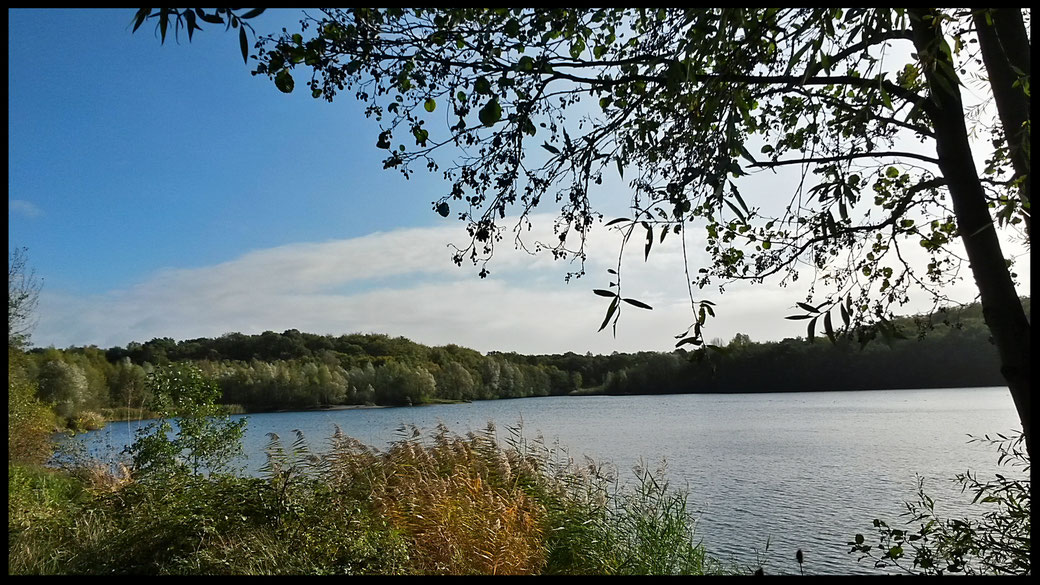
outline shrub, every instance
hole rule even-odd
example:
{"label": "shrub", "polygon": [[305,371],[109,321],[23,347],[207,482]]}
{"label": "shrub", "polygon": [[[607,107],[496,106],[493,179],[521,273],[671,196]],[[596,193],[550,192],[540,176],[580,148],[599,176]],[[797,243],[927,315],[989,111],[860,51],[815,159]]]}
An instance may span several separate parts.
{"label": "shrub", "polygon": [[9,347],[9,388],[8,392],[9,408],[8,412],[9,462],[43,463],[49,459],[53,452],[51,437],[57,424],[56,418],[52,410],[38,399],[36,385],[28,379],[22,368],[22,353]]}
{"label": "shrub", "polygon": [[955,475],[963,491],[975,493],[971,503],[982,508],[976,518],[948,519],[937,517],[934,511],[934,500],[925,493],[923,478],[918,480],[918,501],[906,503],[907,525],[918,525],[916,530],[892,528],[886,522],[876,519],[872,522],[877,532],[877,545],[867,544],[864,536],[858,533],[850,544],[852,553],[861,553],[860,560],[871,559],[877,568],[895,567],[912,574],[940,574],[948,573],[1014,575],[1030,574],[1030,527],[1031,495],[1029,473],[1029,455],[1023,450],[1024,436],[1020,433],[1010,438],[998,433],[997,438],[972,438],[971,442],[985,442],[997,448],[999,465],[1012,467],[1011,473],[1018,477],[998,473],[993,480],[983,483],[971,472]]}
{"label": "shrub", "polygon": [[[155,476],[164,477],[170,474],[188,471],[197,474],[203,471],[218,471],[224,469],[241,451],[241,439],[247,419],[231,421],[226,409],[215,402],[222,396],[216,383],[206,377],[198,367],[188,364],[177,364],[161,368],[149,375],[149,386],[155,401],[152,407],[159,415],[155,421],[138,431],[138,438],[127,450],[133,461],[134,472],[142,477]],[[177,429],[174,434],[172,421],[176,417]]]}

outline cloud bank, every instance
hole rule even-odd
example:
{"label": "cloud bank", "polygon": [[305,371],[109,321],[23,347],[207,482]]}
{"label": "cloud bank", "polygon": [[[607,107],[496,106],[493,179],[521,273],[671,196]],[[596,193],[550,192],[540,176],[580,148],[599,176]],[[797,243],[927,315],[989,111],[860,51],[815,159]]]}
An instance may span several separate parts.
{"label": "cloud bank", "polygon": [[[565,283],[564,275],[578,268],[544,253],[535,255],[514,248],[508,236],[497,249],[489,278],[479,279],[472,265],[454,266],[448,245],[464,237],[458,224],[441,227],[402,229],[348,239],[314,243],[297,243],[257,250],[216,265],[190,269],[168,268],[151,274],[132,287],[92,296],[76,296],[58,291],[46,291],[41,295],[39,324],[32,338],[36,346],[96,345],[105,348],[164,336],[180,340],[239,332],[249,334],[293,329],[316,334],[383,333],[431,345],[457,344],[483,351],[513,351],[525,353],[668,351],[692,320],[679,238],[655,245],[648,262],[644,262],[642,246],[630,246],[623,260],[623,296],[638,299],[654,307],[649,311],[625,305],[615,336],[610,328],[598,333],[609,300],[592,294],[594,288],[608,288],[610,275],[605,271],[616,264],[620,238],[616,231],[597,229],[590,235],[585,276]],[[725,295],[708,289],[693,294],[716,302],[718,317],[708,323],[705,336],[727,341],[740,331],[759,341],[804,335],[804,323],[783,319],[804,296],[804,288],[763,285],[728,286]],[[525,241],[551,241],[551,233],[532,233]],[[972,301],[971,282],[965,284],[961,300]],[[547,218],[535,218],[534,226],[551,226]]]}

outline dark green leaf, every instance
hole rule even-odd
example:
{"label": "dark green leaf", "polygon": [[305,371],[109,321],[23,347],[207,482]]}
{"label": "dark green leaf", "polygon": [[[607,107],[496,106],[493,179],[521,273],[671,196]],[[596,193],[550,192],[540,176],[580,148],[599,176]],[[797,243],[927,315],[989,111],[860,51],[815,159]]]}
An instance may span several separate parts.
{"label": "dark green leaf", "polygon": [[294,88],[294,80],[288,69],[282,69],[275,77],[274,81],[277,88],[284,93],[291,93]]}
{"label": "dark green leaf", "polygon": [[207,23],[214,24],[224,24],[223,18],[216,14],[210,14],[206,13],[203,9],[196,9],[196,13],[200,19]]}
{"label": "dark green leaf", "polygon": [[810,319],[814,317],[811,315],[791,315],[793,316],[789,316],[785,317],[785,319],[792,320],[801,320]]}
{"label": "dark green leaf", "polygon": [[243,58],[244,63],[248,63],[248,42],[245,28],[244,26],[239,28],[239,37],[240,47]]}
{"label": "dark green leaf", "polygon": [[614,314],[618,307],[619,298],[615,296],[614,299],[609,306],[605,317],[598,331],[602,331],[608,324],[611,318]]}
{"label": "dark green leaf", "polygon": [[265,8],[255,8],[243,14],[239,18],[246,19],[250,19],[260,15],[267,9]]}
{"label": "dark green leaf", "polygon": [[652,307],[640,301],[633,299],[625,298],[622,300],[637,307],[649,310],[652,310]]}
{"label": "dark green leaf", "polygon": [[447,202],[440,202],[436,207],[436,212],[443,217],[447,217],[450,212],[450,208]]}
{"label": "dark green leaf", "polygon": [[559,149],[552,145],[546,142],[544,143],[543,143],[542,147],[553,154],[560,154],[560,153]]}
{"label": "dark green leaf", "polygon": [[493,99],[478,111],[478,116],[481,123],[486,126],[491,126],[501,120],[502,114],[502,109],[497,100],[498,99]]}
{"label": "dark green leaf", "polygon": [[136,31],[141,25],[151,12],[151,8],[141,8],[136,11],[135,17],[135,24],[132,32],[136,32]]}
{"label": "dark green leaf", "polygon": [[159,17],[160,21],[159,25],[160,29],[161,39],[161,44],[164,44],[166,34],[169,21],[169,8],[160,8],[160,13]]}
{"label": "dark green leaf", "polygon": [[594,289],[593,292],[598,295],[606,297],[613,298],[617,296],[617,294],[611,291],[606,290],[602,289]]}
{"label": "dark green leaf", "polygon": [[806,303],[798,302],[797,305],[801,308],[809,312],[813,313],[817,312],[817,308],[813,306]]}

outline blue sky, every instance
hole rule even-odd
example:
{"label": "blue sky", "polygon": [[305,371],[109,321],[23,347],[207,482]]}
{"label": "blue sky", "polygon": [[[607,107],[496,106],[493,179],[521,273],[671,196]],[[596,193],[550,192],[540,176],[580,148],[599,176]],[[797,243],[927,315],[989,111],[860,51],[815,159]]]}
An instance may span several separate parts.
{"label": "blue sky", "polygon": [[[294,328],[315,333],[381,332],[435,345],[456,343],[484,351],[558,352],[668,350],[689,321],[689,306],[676,247],[661,246],[646,264],[634,253],[627,294],[651,303],[655,311],[625,311],[617,336],[597,331],[606,304],[590,290],[606,286],[605,269],[616,260],[618,238],[605,230],[594,231],[587,277],[565,284],[570,266],[506,249],[494,260],[491,278],[480,280],[472,267],[452,265],[447,244],[465,239],[462,223],[436,215],[429,204],[448,189],[437,174],[416,173],[410,181],[382,168],[377,126],[346,93],[333,104],[311,98],[306,90],[282,95],[267,78],[253,77],[242,61],[236,36],[210,24],[189,43],[169,36],[162,46],[148,23],[131,35],[132,10],[21,10],[9,10],[9,246],[28,247],[30,262],[44,283],[33,342],[39,346],[97,345],[104,348],[164,336],[177,339]],[[804,334],[801,324],[782,319],[803,295],[798,288],[737,287],[711,297],[721,309],[707,336],[727,340],[740,331],[760,341]],[[259,33],[297,27],[299,11],[269,11],[253,22]],[[625,201],[622,186],[600,194],[603,205]]]}

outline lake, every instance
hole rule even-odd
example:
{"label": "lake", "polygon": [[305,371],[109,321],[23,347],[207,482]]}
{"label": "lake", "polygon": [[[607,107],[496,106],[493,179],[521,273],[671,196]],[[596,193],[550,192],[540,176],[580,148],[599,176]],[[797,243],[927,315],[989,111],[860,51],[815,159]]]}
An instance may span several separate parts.
{"label": "lake", "polygon": [[[497,425],[499,439],[509,436],[505,428],[522,422],[525,439],[543,436],[548,444],[558,441],[580,463],[585,456],[616,466],[623,480],[633,479],[632,467],[643,460],[653,470],[663,459],[671,486],[689,489],[689,504],[697,519],[696,531],[712,556],[742,563],[762,563],[768,573],[799,573],[794,551],[803,549],[806,574],[877,573],[868,562],[859,563],[846,544],[858,532],[872,540],[874,517],[899,525],[906,500],[915,500],[918,474],[925,478],[926,492],[936,500],[937,513],[958,513],[969,500],[953,480],[955,473],[971,470],[986,480],[997,470],[995,448],[968,442],[968,435],[1005,434],[1021,427],[1007,387],[984,388],[764,394],[552,397],[488,401],[452,405],[254,414],[248,416],[245,469],[254,474],[263,463],[268,432],[278,432],[286,446],[292,442],[294,429],[302,430],[313,450],[321,450],[337,424],[349,435],[381,450],[397,438],[396,429],[409,423],[430,431],[440,422],[456,433],[483,430],[491,420]],[[140,423],[116,423],[82,437],[95,449],[122,449]]]}

